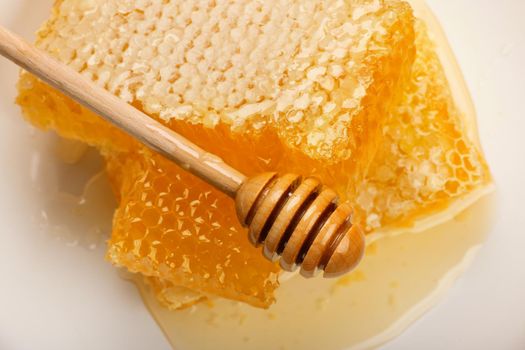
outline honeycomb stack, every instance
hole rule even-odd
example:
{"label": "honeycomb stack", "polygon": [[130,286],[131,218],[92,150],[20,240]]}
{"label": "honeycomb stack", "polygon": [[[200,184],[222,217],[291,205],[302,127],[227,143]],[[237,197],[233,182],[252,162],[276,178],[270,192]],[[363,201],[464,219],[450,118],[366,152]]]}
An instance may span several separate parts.
{"label": "honeycomb stack", "polygon": [[[413,225],[416,220],[443,212],[454,202],[489,185],[491,178],[476,140],[468,139],[464,118],[456,108],[445,75],[423,23],[415,19],[409,5],[401,0],[301,1],[150,0],[57,0],[51,17],[38,34],[37,45],[103,87],[249,175],[267,170],[290,171],[318,176],[356,206],[356,224],[362,224],[369,232]],[[107,161],[108,172],[119,202],[107,256],[113,263],[143,275],[164,304],[174,309],[197,302],[205,296],[218,296],[246,302],[258,307],[269,307],[278,286],[279,267],[265,260],[257,249],[251,247],[237,221],[231,199],[146,148],[26,72],[21,74],[18,102],[28,120],[44,129],[53,129],[64,137],[80,140],[98,148]]]}

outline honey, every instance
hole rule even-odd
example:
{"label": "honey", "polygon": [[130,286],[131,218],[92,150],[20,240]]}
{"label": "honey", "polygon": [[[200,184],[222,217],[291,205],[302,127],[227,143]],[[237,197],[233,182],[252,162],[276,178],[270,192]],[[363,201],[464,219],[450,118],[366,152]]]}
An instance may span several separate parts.
{"label": "honey", "polygon": [[[316,279],[306,280],[294,275],[281,276],[281,286],[276,292],[276,303],[268,310],[256,309],[245,304],[216,298],[206,300],[190,291],[153,279],[153,287],[139,275],[125,275],[137,284],[146,305],[175,349],[258,349],[263,344],[268,344],[270,333],[272,347],[278,349],[362,349],[375,348],[397,336],[441,299],[455,281],[470,264],[491,228],[494,213],[495,199],[493,195],[484,198],[446,223],[418,234],[408,233],[375,239],[370,236],[366,258],[356,272],[336,280]],[[93,155],[93,151],[88,151],[75,166],[81,168],[89,178],[81,181],[57,161],[36,165],[35,186],[51,188],[48,175],[50,163],[67,179],[80,182],[73,188],[61,188],[41,194],[44,200],[40,212],[52,213],[59,203],[62,215],[51,215],[52,221],[42,219],[42,229],[52,237],[60,239],[67,245],[82,245],[89,249],[104,239],[109,227],[112,210],[108,205],[112,200],[107,181],[99,172],[100,163]],[[71,144],[53,143],[47,148],[58,148],[61,160],[69,162],[79,157]],[[102,237],[95,237],[81,224],[86,219],[102,233]],[[168,310],[164,305],[185,309],[177,311]],[[90,212],[78,211],[79,203]],[[69,225],[72,220],[76,226]]]}
{"label": "honey", "polygon": [[282,350],[303,349],[349,350],[376,348],[397,336],[438,302],[470,264],[491,228],[494,211],[494,196],[487,196],[452,220],[435,228],[417,234],[409,233],[381,239],[369,246],[366,258],[356,271],[338,280],[315,279],[306,280],[296,276],[284,281],[276,293],[277,302],[268,310],[257,309],[238,303],[222,300],[213,300],[211,304],[202,303],[177,312],[171,312],[160,305],[150,290],[137,280],[138,286],[145,302],[153,316],[174,348],[187,350],[228,349],[259,349],[263,346]]}

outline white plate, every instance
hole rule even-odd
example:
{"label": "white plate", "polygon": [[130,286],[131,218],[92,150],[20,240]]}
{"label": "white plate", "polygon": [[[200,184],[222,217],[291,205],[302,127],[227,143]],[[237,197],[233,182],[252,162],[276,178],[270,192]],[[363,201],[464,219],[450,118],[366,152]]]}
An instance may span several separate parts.
{"label": "white plate", "polygon": [[[53,152],[52,137],[33,131],[21,120],[18,108],[13,105],[17,68],[0,58],[0,232],[0,350],[38,349],[169,349],[169,345],[143,306],[134,287],[121,279],[113,268],[103,260],[104,247],[100,243],[94,250],[88,247],[95,242],[81,237],[79,244],[72,244],[79,236],[70,236],[55,227],[55,236],[49,235],[49,228],[43,228],[42,209],[50,210],[44,195],[64,186],[74,190],[79,185],[60,177],[62,166]],[[498,2],[462,0],[451,1],[429,0],[446,31],[464,72],[478,110],[481,139],[498,186],[497,217],[493,231],[470,269],[453,288],[445,300],[396,340],[385,347],[390,350],[403,349],[525,349],[525,213],[522,209],[525,198],[525,73],[525,24],[521,16],[525,11],[525,3],[520,0],[507,0]],[[52,0],[0,0],[0,23],[30,39],[33,32],[48,15]],[[76,218],[83,230],[91,230],[89,214],[81,210],[80,220],[75,203],[58,207],[59,215]],[[95,172],[91,163],[85,163],[77,173]]]}

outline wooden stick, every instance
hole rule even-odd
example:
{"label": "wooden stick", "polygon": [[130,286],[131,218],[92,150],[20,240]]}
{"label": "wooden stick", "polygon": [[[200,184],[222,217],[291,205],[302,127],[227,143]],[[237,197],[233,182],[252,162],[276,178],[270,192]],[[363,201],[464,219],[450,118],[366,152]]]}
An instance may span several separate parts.
{"label": "wooden stick", "polygon": [[0,54],[4,56],[38,77],[47,83],[75,100],[145,144],[228,195],[234,198],[238,189],[246,178],[243,174],[226,164],[219,158],[203,150],[188,140],[107,91],[71,68],[59,62],[44,52],[29,44],[23,39],[0,26]]}

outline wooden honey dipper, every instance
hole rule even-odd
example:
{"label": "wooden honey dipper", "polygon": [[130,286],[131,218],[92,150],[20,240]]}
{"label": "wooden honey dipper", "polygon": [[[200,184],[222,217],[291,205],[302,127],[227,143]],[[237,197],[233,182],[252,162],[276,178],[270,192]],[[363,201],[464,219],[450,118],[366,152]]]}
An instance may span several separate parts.
{"label": "wooden honey dipper", "polygon": [[365,243],[362,231],[351,223],[352,209],[348,203],[338,204],[338,196],[333,190],[322,187],[319,181],[313,178],[302,179],[300,175],[290,174],[279,176],[275,173],[266,173],[249,178],[225,163],[219,158],[201,149],[183,137],[97,85],[68,66],[59,62],[6,29],[0,26],[0,54],[9,59],[91,110],[172,161],[235,199],[237,215],[242,225],[248,228],[250,242],[256,246],[263,245],[264,256],[272,261],[280,257],[280,265],[284,270],[292,271],[301,265],[301,275],[308,277],[314,276],[317,271],[324,270],[324,277],[334,277],[348,272],[358,264],[363,255]]}

